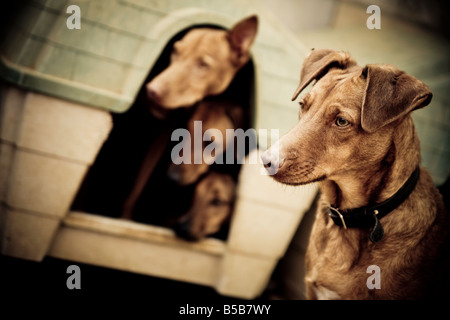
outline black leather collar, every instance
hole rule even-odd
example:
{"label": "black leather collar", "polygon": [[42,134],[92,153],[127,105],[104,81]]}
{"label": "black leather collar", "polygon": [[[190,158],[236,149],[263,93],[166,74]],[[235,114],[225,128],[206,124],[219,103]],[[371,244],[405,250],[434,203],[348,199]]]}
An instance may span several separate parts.
{"label": "black leather collar", "polygon": [[382,238],[384,234],[384,230],[379,220],[394,210],[407,199],[415,187],[420,175],[420,167],[418,166],[405,183],[392,197],[378,204],[359,208],[342,211],[331,206],[328,207],[329,215],[336,225],[346,228],[357,228],[370,229],[369,238],[373,243],[379,242]]}

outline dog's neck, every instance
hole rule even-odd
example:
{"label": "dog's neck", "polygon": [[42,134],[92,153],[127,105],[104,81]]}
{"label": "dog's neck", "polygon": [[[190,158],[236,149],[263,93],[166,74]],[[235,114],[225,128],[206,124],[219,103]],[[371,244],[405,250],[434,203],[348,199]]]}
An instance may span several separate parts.
{"label": "dog's neck", "polygon": [[[407,117],[394,129],[392,143],[385,157],[376,165],[370,164],[365,168],[360,168],[354,171],[349,171],[348,174],[342,175],[332,180],[328,179],[320,182],[321,191],[325,200],[334,207],[344,210],[357,208],[382,202],[390,197],[398,191],[418,165],[420,162],[420,144],[411,117]],[[413,130],[413,135],[405,135],[406,130]],[[366,173],[361,176],[361,171]]]}

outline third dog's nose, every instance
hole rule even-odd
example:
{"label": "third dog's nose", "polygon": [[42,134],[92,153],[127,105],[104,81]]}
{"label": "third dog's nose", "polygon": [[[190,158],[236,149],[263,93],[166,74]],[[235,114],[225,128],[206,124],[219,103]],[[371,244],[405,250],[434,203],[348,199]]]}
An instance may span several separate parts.
{"label": "third dog's nose", "polygon": [[261,155],[261,159],[265,167],[269,174],[274,174],[281,168],[284,163],[284,159],[280,157],[278,150],[274,151],[273,152],[272,148],[267,150]]}
{"label": "third dog's nose", "polygon": [[190,220],[185,220],[187,221],[181,221],[177,222],[173,228],[177,236],[184,239],[188,241],[196,241],[197,239],[191,234],[190,229]]}

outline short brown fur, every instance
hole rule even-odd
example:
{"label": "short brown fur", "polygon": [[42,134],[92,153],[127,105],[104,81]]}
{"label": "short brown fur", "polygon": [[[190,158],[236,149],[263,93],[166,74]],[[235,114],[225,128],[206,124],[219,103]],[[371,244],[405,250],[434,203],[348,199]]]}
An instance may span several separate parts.
{"label": "short brown fur", "polygon": [[[300,84],[293,99],[312,81],[317,80],[310,92],[300,101],[299,123],[262,156],[265,165],[276,163],[277,171],[274,178],[282,183],[296,185],[318,182],[322,192],[306,255],[306,294],[309,299],[413,299],[435,297],[442,297],[449,268],[449,217],[445,210],[442,198],[425,169],[421,167],[419,181],[410,196],[396,209],[380,220],[384,230],[384,236],[380,242],[372,243],[368,237],[369,230],[355,228],[345,229],[334,224],[328,215],[328,204],[342,210],[357,208],[382,202],[397,192],[420,163],[420,144],[409,112],[427,105],[433,96],[427,86],[417,79],[390,65],[368,65],[362,69],[347,53],[328,50],[314,50],[304,61]],[[366,282],[370,275],[366,269],[373,264],[380,268],[381,289],[368,289]]]}
{"label": "short brown fur", "polygon": [[[191,108],[207,97],[216,96],[224,92],[230,84],[238,71],[250,60],[250,50],[256,36],[258,25],[258,16],[251,16],[237,22],[230,30],[219,30],[211,28],[195,28],[191,30],[181,39],[174,44],[169,66],[149,82],[145,86],[149,109],[154,117],[161,120],[170,120],[172,111],[181,108]],[[158,136],[147,152],[133,186],[123,205],[121,217],[125,219],[131,219],[138,199],[155,168],[165,149],[173,128],[167,126]]]}
{"label": "short brown fur", "polygon": [[[205,99],[199,103],[189,120],[188,119],[187,128],[191,139],[182,142],[182,147],[186,150],[190,150],[190,159],[189,163],[183,162],[179,164],[171,163],[169,167],[168,176],[180,185],[187,185],[196,182],[200,176],[208,171],[211,164],[215,162],[218,157],[223,157],[228,147],[232,147],[229,137],[227,140],[227,131],[240,128],[244,118],[244,111],[242,107],[237,104],[226,101],[220,101]],[[199,132],[203,139],[206,132],[210,131],[210,141],[203,141],[203,144],[198,144],[193,141],[196,135],[195,130],[195,125],[196,121],[201,123],[202,132]],[[194,157],[197,153],[203,155],[200,163],[195,163]],[[211,149],[211,157],[205,153],[205,148]],[[204,156],[208,157],[206,160]]]}
{"label": "short brown fur", "polygon": [[232,81],[237,72],[250,60],[250,48],[256,36],[258,21],[257,16],[251,16],[237,23],[229,31],[209,28],[195,28],[191,30],[181,39],[174,43],[169,66],[149,82],[146,86],[146,91],[150,101],[150,110],[155,117],[162,119],[167,118],[172,110],[184,107],[191,107],[208,96],[213,96],[223,93]]}
{"label": "short brown fur", "polygon": [[182,230],[178,234],[185,238],[197,241],[202,239],[219,231],[223,224],[230,221],[235,199],[235,183],[232,177],[228,174],[211,171],[196,184],[192,205],[189,210],[178,220],[178,224],[174,230]]}

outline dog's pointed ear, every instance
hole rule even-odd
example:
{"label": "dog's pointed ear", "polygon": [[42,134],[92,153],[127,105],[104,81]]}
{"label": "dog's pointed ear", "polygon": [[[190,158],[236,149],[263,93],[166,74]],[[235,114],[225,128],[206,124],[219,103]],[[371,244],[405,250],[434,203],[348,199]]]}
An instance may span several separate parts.
{"label": "dog's pointed ear", "polygon": [[406,115],[412,111],[427,106],[432,98],[432,93],[428,87],[421,81],[412,76],[405,73],[390,65],[367,65],[362,70],[361,77],[366,80],[366,86],[365,93],[363,98],[361,114],[361,126],[363,130],[370,133]]}
{"label": "dog's pointed ear", "polygon": [[258,25],[258,18],[255,14],[239,22],[232,27],[228,32],[228,39],[230,43],[232,49],[237,53],[239,58],[247,58],[248,60],[250,48],[255,39],[257,33]]}
{"label": "dog's pointed ear", "polygon": [[313,49],[303,62],[300,78],[300,83],[293,96],[292,101],[296,99],[301,92],[311,81],[319,79],[329,71],[332,67],[345,68],[356,65],[356,61],[352,59],[348,53],[341,51],[337,51],[326,49],[315,50]]}

